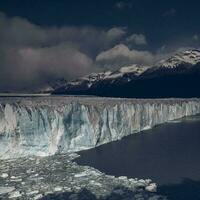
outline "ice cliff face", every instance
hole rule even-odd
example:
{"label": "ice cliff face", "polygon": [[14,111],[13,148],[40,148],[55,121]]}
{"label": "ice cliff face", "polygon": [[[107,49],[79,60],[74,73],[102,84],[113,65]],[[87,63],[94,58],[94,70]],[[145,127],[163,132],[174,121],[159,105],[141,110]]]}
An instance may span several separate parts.
{"label": "ice cliff face", "polygon": [[200,113],[200,99],[192,99],[184,100],[180,99],[158,100],[145,100],[100,98],[76,97],[36,97],[34,98],[0,98],[0,159],[5,158],[10,158],[29,155],[52,155],[58,152],[76,151],[95,147],[102,144],[121,139],[123,137],[168,121]]}

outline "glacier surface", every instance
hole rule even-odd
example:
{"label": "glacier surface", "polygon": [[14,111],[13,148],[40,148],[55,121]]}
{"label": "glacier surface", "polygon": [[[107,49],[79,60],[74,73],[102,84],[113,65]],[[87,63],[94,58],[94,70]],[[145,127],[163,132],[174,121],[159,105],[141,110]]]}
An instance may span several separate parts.
{"label": "glacier surface", "polygon": [[57,153],[75,152],[80,150],[92,148],[112,141],[119,140],[125,136],[139,132],[142,130],[148,129],[156,125],[187,116],[195,115],[200,113],[200,99],[162,99],[152,100],[100,98],[94,97],[73,97],[67,96],[55,97],[0,97],[0,159],[4,159],[30,155],[41,156],[53,155]]}

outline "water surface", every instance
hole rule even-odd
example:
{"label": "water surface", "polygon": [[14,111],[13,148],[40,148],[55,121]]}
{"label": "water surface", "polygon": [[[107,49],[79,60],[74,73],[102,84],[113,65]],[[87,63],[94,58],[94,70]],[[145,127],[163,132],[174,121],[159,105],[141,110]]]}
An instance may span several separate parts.
{"label": "water surface", "polygon": [[161,186],[163,185],[180,184],[185,180],[200,181],[200,155],[199,157],[200,149],[200,116],[184,119],[180,122],[167,123],[163,125],[160,125],[150,130],[144,131],[140,133],[126,137],[120,141],[114,142],[89,150],[80,152],[81,157],[76,160],[79,164],[92,166],[107,174],[118,176],[124,175],[129,177],[146,178],[150,178]]}

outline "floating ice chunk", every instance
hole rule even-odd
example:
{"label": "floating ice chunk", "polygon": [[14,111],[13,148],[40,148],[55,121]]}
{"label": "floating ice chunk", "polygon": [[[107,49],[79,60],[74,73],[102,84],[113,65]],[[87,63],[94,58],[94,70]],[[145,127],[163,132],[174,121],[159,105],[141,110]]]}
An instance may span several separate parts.
{"label": "floating ice chunk", "polygon": [[0,187],[0,194],[4,194],[9,193],[15,190],[15,187]]}
{"label": "floating ice chunk", "polygon": [[91,175],[96,176],[100,176],[102,173],[99,171],[90,170],[89,173]]}
{"label": "floating ice chunk", "polygon": [[147,185],[145,180],[141,179],[139,180],[138,180],[136,184],[137,184],[138,187],[145,187]]}
{"label": "floating ice chunk", "polygon": [[99,186],[97,187],[102,187],[102,184],[93,180],[91,180],[90,183],[92,185]]}
{"label": "floating ice chunk", "polygon": [[6,173],[4,173],[0,176],[3,178],[7,178],[9,175]]}
{"label": "floating ice chunk", "polygon": [[40,164],[40,160],[38,159],[36,159],[36,165]]}
{"label": "floating ice chunk", "polygon": [[153,182],[152,181],[151,179],[147,179],[145,180],[148,185]]}
{"label": "floating ice chunk", "polygon": [[64,189],[65,191],[70,192],[73,190],[69,187],[66,187],[65,185]]}
{"label": "floating ice chunk", "polygon": [[54,191],[57,192],[62,191],[63,188],[58,186],[54,188]]}
{"label": "floating ice chunk", "polygon": [[35,191],[31,191],[25,194],[29,195],[27,196],[37,194],[40,192],[37,190],[33,190]]}
{"label": "floating ice chunk", "polygon": [[77,178],[84,177],[84,176],[88,176],[87,172],[82,172],[78,174],[74,174],[76,175],[73,177]]}
{"label": "floating ice chunk", "polygon": [[11,193],[9,197],[10,199],[15,198],[21,197],[22,196],[19,191],[15,191]]}
{"label": "floating ice chunk", "polygon": [[44,196],[41,194],[36,195],[33,199],[35,200],[40,199]]}
{"label": "floating ice chunk", "polygon": [[157,190],[157,185],[155,183],[151,183],[151,184],[145,187],[145,190],[151,192],[156,192]]}
{"label": "floating ice chunk", "polygon": [[12,179],[11,182],[22,182],[22,179],[20,177],[19,179],[15,178],[17,179]]}
{"label": "floating ice chunk", "polygon": [[120,180],[124,180],[127,181],[127,177],[125,176],[121,176],[117,178]]}

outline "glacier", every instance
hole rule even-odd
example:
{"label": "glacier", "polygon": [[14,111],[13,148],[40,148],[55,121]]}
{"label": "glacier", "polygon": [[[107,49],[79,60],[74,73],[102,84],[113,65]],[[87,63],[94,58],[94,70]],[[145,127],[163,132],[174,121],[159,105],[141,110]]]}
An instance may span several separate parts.
{"label": "glacier", "polygon": [[172,120],[179,119],[188,116],[195,115],[200,113],[200,99],[125,99],[111,98],[89,97],[57,96],[51,96],[47,97],[0,97],[0,159],[5,159],[31,155],[36,156],[47,156],[59,153],[76,152],[82,150],[92,148],[113,141],[119,140],[124,137]]}

